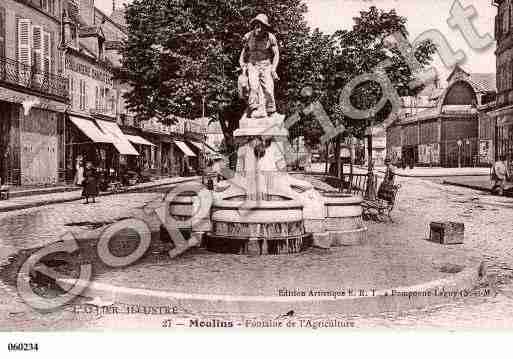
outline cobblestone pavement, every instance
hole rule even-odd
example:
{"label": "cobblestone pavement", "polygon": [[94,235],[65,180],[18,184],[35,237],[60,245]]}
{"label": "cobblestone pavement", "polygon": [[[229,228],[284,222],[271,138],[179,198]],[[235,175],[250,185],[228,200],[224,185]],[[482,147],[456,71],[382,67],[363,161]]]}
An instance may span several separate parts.
{"label": "cobblestone pavement", "polygon": [[[397,206],[393,213],[396,222],[393,226],[381,223],[367,222],[370,231],[390,245],[395,241],[411,241],[410,246],[414,246],[428,236],[428,222],[440,220],[451,220],[465,223],[465,244],[462,249],[477,259],[487,261],[489,275],[495,278],[494,284],[498,290],[497,295],[490,298],[473,298],[438,307],[402,313],[384,313],[378,316],[366,317],[342,317],[331,315],[321,318],[298,313],[295,319],[335,319],[353,321],[355,326],[360,328],[389,327],[428,327],[451,328],[513,327],[512,286],[513,273],[513,227],[510,222],[513,217],[513,200],[487,195],[482,192],[450,186],[415,178],[398,178],[402,186],[399,193]],[[59,234],[64,224],[70,221],[114,219],[129,214],[131,208],[136,208],[159,195],[155,193],[137,193],[102,199],[95,210],[80,203],[72,203],[50,206],[42,213],[35,209],[0,215],[0,236],[4,254],[19,246],[33,246],[41,241],[39,232],[43,229],[47,239]],[[163,321],[170,316],[148,315],[141,321],[142,315],[99,316],[73,313],[72,307],[55,313],[41,314],[29,310],[20,303],[16,303],[14,297],[8,293],[1,294],[7,289],[0,287],[0,328],[23,330],[42,330],[51,328],[66,329],[129,328],[161,328]],[[171,319],[214,318],[224,320],[243,320],[251,317],[232,316],[228,313],[181,313]],[[23,221],[18,218],[34,211],[39,224],[29,228],[30,216]],[[52,212],[64,218],[53,219],[45,213]],[[5,241],[6,233],[16,238]],[[441,247],[452,252],[452,247]],[[31,237],[26,235],[35,232]]]}

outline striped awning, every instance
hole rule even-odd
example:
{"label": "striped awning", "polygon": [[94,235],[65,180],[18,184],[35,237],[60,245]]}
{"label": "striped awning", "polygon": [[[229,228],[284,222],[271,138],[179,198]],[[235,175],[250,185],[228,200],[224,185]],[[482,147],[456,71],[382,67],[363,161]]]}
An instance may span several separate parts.
{"label": "striped awning", "polygon": [[174,141],[174,142],[176,145],[184,154],[185,155],[189,157],[196,157],[196,155],[187,145],[187,144],[181,141]]}
{"label": "striped awning", "polygon": [[92,119],[91,120],[83,118],[73,116],[69,116],[70,121],[76,126],[89,138],[96,143],[113,143],[112,137],[105,133],[96,125]]}
{"label": "striped awning", "polygon": [[110,135],[113,139],[113,144],[120,154],[125,155],[133,155],[138,156],[139,154],[135,148],[131,144],[126,136],[115,122],[106,121],[102,120],[96,120],[101,129],[106,133]]}
{"label": "striped awning", "polygon": [[156,147],[156,145],[145,139],[140,136],[134,135],[125,135],[130,142],[137,144],[151,146]]}

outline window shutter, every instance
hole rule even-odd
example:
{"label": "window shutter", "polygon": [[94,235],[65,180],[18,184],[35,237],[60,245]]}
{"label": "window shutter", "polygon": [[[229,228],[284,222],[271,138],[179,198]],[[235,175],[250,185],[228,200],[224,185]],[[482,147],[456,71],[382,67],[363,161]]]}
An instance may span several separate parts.
{"label": "window shutter", "polygon": [[31,47],[30,24],[30,19],[19,19],[18,26],[18,61],[24,65],[31,66]]}
{"label": "window shutter", "polygon": [[74,80],[72,76],[70,75],[68,79],[69,81],[69,94],[70,104],[73,109],[74,107]]}
{"label": "window shutter", "polygon": [[32,34],[33,56],[33,63],[35,66],[35,71],[39,73],[39,72],[43,71],[43,65],[42,46],[43,48],[42,30],[40,26],[32,26]]}
{"label": "window shutter", "polygon": [[95,88],[95,109],[97,110],[99,107],[99,88],[97,85]]}
{"label": "window shutter", "polygon": [[80,80],[80,109],[84,109],[84,96],[85,98],[84,91],[84,84],[83,80]]}
{"label": "window shutter", "polygon": [[84,85],[84,108],[85,110],[88,109],[89,105],[88,104],[88,89],[87,84],[84,79],[83,83]]}
{"label": "window shutter", "polygon": [[510,5],[508,9],[509,13],[509,27],[508,32],[510,31],[513,26],[513,5]]}
{"label": "window shutter", "polygon": [[0,7],[0,57],[4,57],[5,55],[5,9],[2,7]]}
{"label": "window shutter", "polygon": [[507,32],[505,30],[508,19],[507,14],[508,16],[508,12],[507,10],[502,12],[501,20],[502,30],[501,28],[501,32],[503,35]]}
{"label": "window shutter", "polygon": [[79,85],[78,83],[79,91],[79,109],[82,109],[83,98],[82,89],[82,80],[79,79]]}
{"label": "window shutter", "polygon": [[44,72],[49,73],[50,73],[51,65],[51,38],[50,33],[44,31],[43,36],[43,60],[42,58],[43,63],[42,68]]}
{"label": "window shutter", "polygon": [[80,101],[80,96],[79,87],[76,81],[74,80],[76,80],[73,76],[73,104],[72,104],[74,108],[79,108],[79,105],[77,107],[77,103],[78,101],[78,105]]}

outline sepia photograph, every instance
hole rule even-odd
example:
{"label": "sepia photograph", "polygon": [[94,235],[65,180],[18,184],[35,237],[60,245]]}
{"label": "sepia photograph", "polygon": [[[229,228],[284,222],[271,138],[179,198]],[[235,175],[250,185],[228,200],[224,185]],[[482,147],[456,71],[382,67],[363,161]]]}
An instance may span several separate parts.
{"label": "sepia photograph", "polygon": [[[309,331],[432,329],[444,331],[513,329],[513,0],[495,0],[0,0],[0,331],[5,333],[106,331],[137,330]],[[41,342],[17,340],[2,348],[7,352],[40,351]]]}

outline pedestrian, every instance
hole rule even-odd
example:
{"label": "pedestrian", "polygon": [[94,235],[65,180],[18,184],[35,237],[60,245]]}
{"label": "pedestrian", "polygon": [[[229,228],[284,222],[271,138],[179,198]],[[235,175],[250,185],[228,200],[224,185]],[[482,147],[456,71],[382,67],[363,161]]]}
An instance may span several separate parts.
{"label": "pedestrian", "polygon": [[91,198],[93,203],[95,203],[95,198],[98,194],[98,183],[97,174],[96,170],[93,165],[92,162],[88,161],[84,172],[84,183],[82,196],[86,199],[85,205],[89,203],[89,198]]}
{"label": "pedestrian", "polygon": [[383,180],[379,187],[377,195],[378,198],[386,200],[390,202],[393,197],[394,191],[395,168],[392,164],[390,158],[386,157],[385,160],[386,169],[385,170],[385,175]]}
{"label": "pedestrian", "polygon": [[84,179],[84,175],[83,158],[80,154],[76,159],[75,170],[75,175],[74,184],[81,187],[83,186]]}
{"label": "pedestrian", "polygon": [[376,198],[376,184],[374,172],[374,163],[370,158],[368,166],[367,183],[367,184],[365,192],[365,199],[371,201],[375,200]]}
{"label": "pedestrian", "polygon": [[394,184],[395,172],[395,166],[393,166],[392,162],[389,157],[386,157],[384,162],[386,167],[385,172],[385,174],[383,182],[389,185],[393,185]]}
{"label": "pedestrian", "polygon": [[510,177],[510,174],[506,164],[505,163],[505,156],[501,155],[497,161],[496,161],[492,167],[491,176],[491,180],[493,183],[492,192],[501,196],[504,194],[505,184],[506,180]]}
{"label": "pedestrian", "polygon": [[[243,71],[243,76],[247,75],[247,82],[249,86],[248,102],[249,106],[249,117],[258,118],[269,116],[276,112],[276,106],[274,94],[274,81],[280,80],[276,72],[279,62],[279,51],[277,39],[273,33],[268,18],[265,14],[258,14],[250,23],[252,30],[245,35],[243,39],[243,48],[239,59],[240,65]],[[244,90],[247,86],[244,79],[244,84],[238,85]],[[243,90],[241,92],[247,92]]]}

